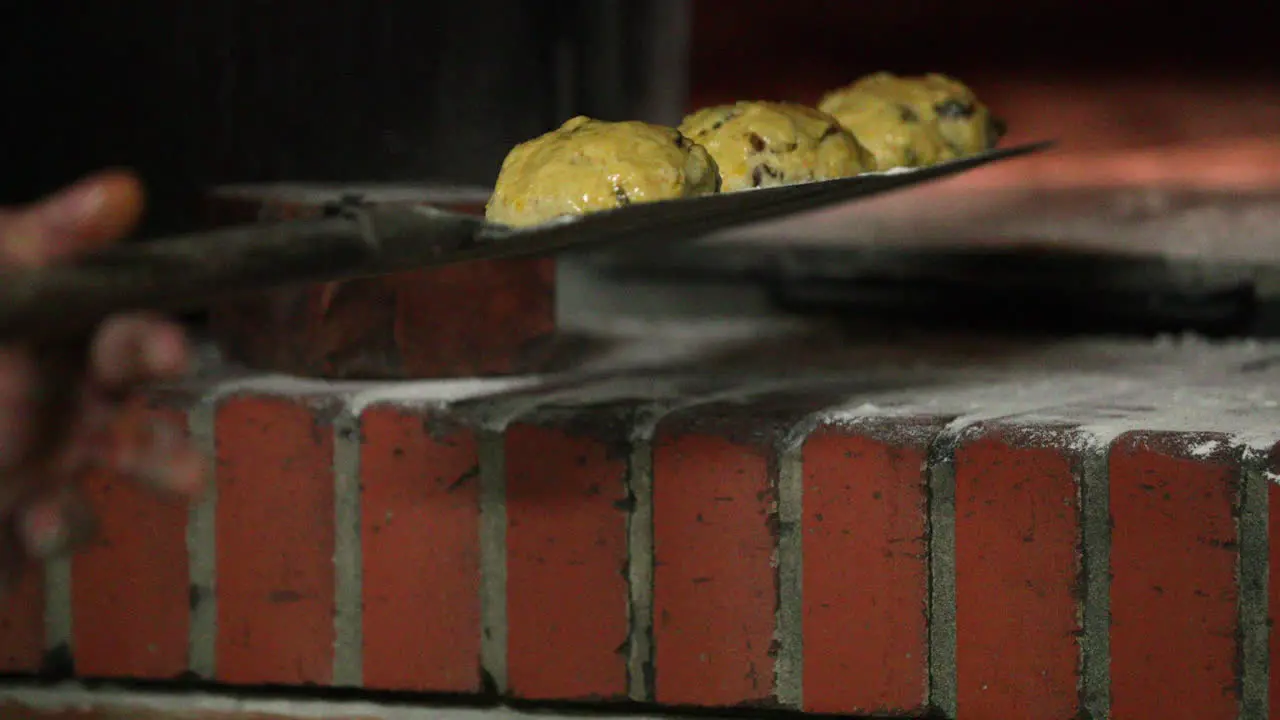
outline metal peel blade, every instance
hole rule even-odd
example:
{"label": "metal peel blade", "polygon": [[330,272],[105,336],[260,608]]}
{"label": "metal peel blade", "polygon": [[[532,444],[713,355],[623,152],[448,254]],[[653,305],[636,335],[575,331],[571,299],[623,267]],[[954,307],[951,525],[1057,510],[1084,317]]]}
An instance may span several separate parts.
{"label": "metal peel blade", "polygon": [[33,271],[0,273],[0,337],[8,340],[67,336],[83,332],[112,313],[134,310],[182,311],[202,308],[222,296],[294,283],[334,281],[483,259],[545,255],[621,242],[687,240],[732,227],[785,216],[887,192],[962,173],[977,167],[1047,149],[1051,142],[990,151],[926,168],[865,174],[849,178],[636,205],[520,229],[491,225],[473,216],[410,205],[349,205],[338,207],[328,217],[225,228],[146,243],[116,246],[72,264]]}

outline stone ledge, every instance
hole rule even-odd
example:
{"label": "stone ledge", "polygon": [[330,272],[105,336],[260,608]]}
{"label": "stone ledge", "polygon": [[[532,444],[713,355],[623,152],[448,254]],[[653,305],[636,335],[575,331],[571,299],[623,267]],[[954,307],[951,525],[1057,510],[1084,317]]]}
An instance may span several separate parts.
{"label": "stone ledge", "polygon": [[1280,353],[1268,347],[1177,349],[1130,355],[1093,348],[1074,371],[1064,351],[1054,364],[911,371],[893,351],[852,371],[788,377],[775,372],[697,373],[684,369],[490,381],[341,385],[255,377],[169,390],[136,412],[185,414],[191,433],[217,457],[215,491],[193,508],[167,506],[124,488],[94,487],[107,531],[98,545],[37,581],[4,611],[5,670],[35,674],[50,654],[72,657],[79,676],[166,680],[192,677],[232,685],[330,686],[524,699],[711,707],[774,707],[828,713],[940,714],[966,718],[1011,718],[1034,706],[1053,716],[1160,713],[1215,718],[1266,710],[1270,665],[1280,658],[1270,638],[1271,505],[1280,501],[1273,460],[1280,440]]}

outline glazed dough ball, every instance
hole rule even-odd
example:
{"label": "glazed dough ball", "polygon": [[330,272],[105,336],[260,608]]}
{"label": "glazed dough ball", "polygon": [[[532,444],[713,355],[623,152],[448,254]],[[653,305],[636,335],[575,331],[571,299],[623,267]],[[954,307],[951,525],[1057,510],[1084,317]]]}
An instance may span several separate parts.
{"label": "glazed dough ball", "polygon": [[852,134],[843,128],[836,119],[815,109],[789,103],[761,102],[740,102],[735,104],[705,108],[686,117],[679,128],[682,133],[708,150],[720,170],[723,192],[846,177],[873,169],[873,159]]}
{"label": "glazed dough ball", "polygon": [[941,135],[953,152],[961,156],[984,151],[995,147],[1004,130],[984,104],[980,102],[972,90],[956,79],[937,73],[913,78],[898,78],[886,73],[879,73],[863,80],[868,86],[882,88],[880,92],[910,103],[921,116],[936,123]]}
{"label": "glazed dough ball", "polygon": [[851,86],[831,93],[822,99],[819,107],[833,116],[861,142],[874,157],[875,168],[881,171],[899,167],[922,167],[952,158],[954,154],[943,138],[936,124],[923,121],[911,106],[901,104]]}
{"label": "glazed dough ball", "polygon": [[1003,126],[978,99],[972,90],[959,81],[941,74],[932,74],[916,77],[900,77],[884,72],[867,76],[848,86],[830,93],[820,102],[819,107],[840,119],[876,156],[880,169],[901,165],[922,166],[994,148],[1003,132]]}
{"label": "glazed dough ball", "polygon": [[640,122],[606,122],[579,116],[571,119],[557,129],[515,147],[504,160],[493,193],[486,207],[486,220],[511,226],[530,226],[568,215],[578,215],[640,203],[717,193],[720,179],[714,162],[706,150],[690,141],[674,129]]}

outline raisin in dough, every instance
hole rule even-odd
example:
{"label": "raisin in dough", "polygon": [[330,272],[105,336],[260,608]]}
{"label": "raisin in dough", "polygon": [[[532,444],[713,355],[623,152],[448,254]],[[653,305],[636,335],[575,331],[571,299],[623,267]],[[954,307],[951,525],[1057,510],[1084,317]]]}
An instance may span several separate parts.
{"label": "raisin in dough", "polygon": [[606,122],[579,116],[569,120],[557,129],[515,147],[504,160],[491,198],[486,207],[486,220],[511,226],[530,226],[568,215],[579,215],[639,203],[716,193],[720,186],[716,165],[706,150],[690,141],[674,129],[640,122]]}
{"label": "raisin in dough", "polygon": [[759,102],[740,102],[735,104],[705,108],[686,117],[678,129],[695,142],[707,148],[720,170],[723,192],[845,177],[872,169],[872,157],[836,119],[815,109],[789,103]]}
{"label": "raisin in dough", "polygon": [[1003,133],[1003,126],[963,83],[941,74],[932,74],[916,77],[900,77],[884,72],[867,76],[847,87],[828,94],[818,106],[840,119],[877,157],[877,164],[883,169],[895,166],[921,166],[972,154],[994,147]]}

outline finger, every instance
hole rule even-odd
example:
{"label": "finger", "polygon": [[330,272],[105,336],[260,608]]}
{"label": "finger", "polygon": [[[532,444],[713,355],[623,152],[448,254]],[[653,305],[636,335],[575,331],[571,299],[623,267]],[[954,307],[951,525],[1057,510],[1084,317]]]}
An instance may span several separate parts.
{"label": "finger", "polygon": [[107,171],[84,178],[71,186],[33,205],[0,218],[0,263],[32,267],[42,266],[95,249],[118,239],[132,230],[141,215],[144,199],[140,183],[131,174],[121,171]]}
{"label": "finger", "polygon": [[190,446],[169,449],[162,455],[155,453],[144,454],[135,465],[117,466],[115,471],[122,479],[165,495],[196,500],[202,493],[206,484],[206,460],[200,453]]}
{"label": "finger", "polygon": [[[78,214],[67,212],[65,221],[59,220],[57,224],[66,226],[67,233],[92,248],[111,243],[129,234],[136,228],[145,206],[145,193],[139,179],[130,171],[115,169],[96,173],[72,185],[73,191],[82,187],[89,198],[97,197],[97,201],[88,200],[84,206],[89,211]],[[45,214],[58,218],[59,213],[55,210]]]}
{"label": "finger", "polygon": [[68,483],[61,486],[57,493],[28,505],[19,513],[17,528],[19,541],[29,557],[36,560],[46,560],[60,556],[71,550],[84,544],[96,530],[93,513],[87,501],[80,492],[77,484]]}
{"label": "finger", "polygon": [[189,364],[189,351],[184,331],[178,325],[144,313],[113,317],[104,322],[91,347],[91,374],[98,383],[111,390],[122,390],[144,382],[176,378],[186,372]]}
{"label": "finger", "polygon": [[161,419],[144,417],[135,422],[124,419],[116,424],[104,450],[108,470],[122,477],[163,493],[194,497],[202,490],[206,476],[206,465],[203,455],[196,450],[178,427]]}

